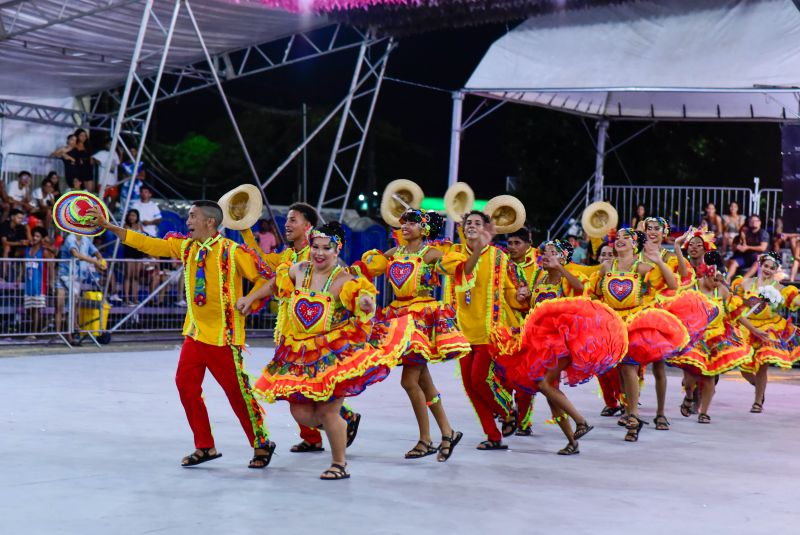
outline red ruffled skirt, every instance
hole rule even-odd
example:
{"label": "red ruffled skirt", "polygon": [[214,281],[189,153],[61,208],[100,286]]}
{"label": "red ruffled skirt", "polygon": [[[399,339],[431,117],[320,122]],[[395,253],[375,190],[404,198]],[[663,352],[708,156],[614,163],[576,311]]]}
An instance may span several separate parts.
{"label": "red ruffled skirt", "polygon": [[369,386],[385,379],[402,354],[407,349],[413,328],[409,315],[389,321],[377,321],[367,324],[358,324],[352,319],[324,334],[297,339],[291,334],[282,336],[274,356],[254,385],[255,393],[270,403],[280,399],[295,402],[321,402],[358,395]]}
{"label": "red ruffled skirt", "polygon": [[455,310],[450,305],[446,305],[432,298],[420,297],[407,302],[396,300],[382,310],[381,314],[384,321],[405,316],[409,316],[414,327],[408,348],[401,358],[402,364],[408,365],[412,364],[435,363],[463,357],[472,350],[469,342],[457,326]]}
{"label": "red ruffled skirt", "polygon": [[714,316],[715,307],[704,294],[695,290],[686,290],[674,297],[668,298],[660,302],[655,306],[672,314],[682,322],[689,336],[688,342],[684,347],[679,349],[676,355],[691,350],[704,336],[710,320]]}
{"label": "red ruffled skirt", "polygon": [[626,319],[628,338],[628,352],[622,362],[626,364],[634,364],[645,365],[672,357],[680,353],[689,344],[690,338],[688,330],[678,317],[660,308],[648,308],[628,315]]}
{"label": "red ruffled skirt", "polygon": [[561,374],[561,379],[566,385],[574,386],[588,381],[593,376],[604,373],[615,366],[625,354],[628,346],[628,337],[625,323],[613,310],[603,303],[585,297],[554,299],[540,302],[526,318],[518,345],[514,347],[510,331],[500,331],[495,345],[501,349],[496,358],[497,368],[502,379],[528,392],[535,392],[535,384],[543,379],[548,371],[561,366],[564,359],[568,359],[568,363]]}

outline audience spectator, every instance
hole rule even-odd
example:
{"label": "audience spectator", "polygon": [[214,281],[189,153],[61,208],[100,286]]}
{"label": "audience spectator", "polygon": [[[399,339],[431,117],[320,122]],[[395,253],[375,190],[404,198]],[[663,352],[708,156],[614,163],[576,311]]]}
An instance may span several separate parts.
{"label": "audience spectator", "polygon": [[98,195],[104,199],[109,198],[110,188],[116,187],[118,180],[117,171],[121,161],[119,148],[117,148],[114,154],[110,153],[111,140],[107,140],[102,150],[98,151],[92,156],[93,162],[97,167],[98,175],[98,186],[97,191]]}
{"label": "audience spectator", "polygon": [[638,204],[636,209],[635,214],[631,221],[631,228],[637,230],[644,231],[644,220],[648,217],[648,213],[644,204]]}
{"label": "audience spectator", "polygon": [[724,254],[733,249],[733,242],[739,233],[740,229],[745,225],[745,216],[739,213],[739,206],[737,202],[733,201],[728,205],[728,214],[722,216],[723,222],[724,235],[722,249]]}
{"label": "audience spectator", "polygon": [[44,178],[40,187],[35,189],[32,194],[32,200],[34,207],[37,211],[50,211],[56,199],[52,181],[48,178]]}
{"label": "audience spectator", "polygon": [[31,237],[29,228],[24,223],[25,213],[14,207],[10,212],[10,217],[8,221],[4,222],[0,225],[0,241],[2,242],[3,258],[21,258],[24,252],[24,248],[29,245]]}
{"label": "audience spectator", "polygon": [[[130,197],[131,202],[139,200],[139,191],[145,177],[145,172],[143,162],[140,162],[134,177],[134,160],[127,160],[121,167],[123,174],[123,178],[121,182],[119,203],[123,206],[127,199],[128,193],[131,183],[133,183],[133,190]],[[138,152],[137,148],[132,148],[130,152],[132,157],[135,159]]]}
{"label": "audience spectator", "polygon": [[85,191],[85,188],[83,187],[83,183],[78,177],[73,177],[65,193],[76,191]]}
{"label": "audience spectator", "polygon": [[[138,305],[140,280],[142,272],[142,262],[139,261],[145,257],[144,253],[136,249],[123,245],[124,255],[126,259],[136,260],[133,262],[125,262],[125,268],[122,295],[127,305]],[[143,226],[140,221],[140,215],[138,209],[130,209],[126,215],[124,227],[128,230],[141,233],[145,233]]]}
{"label": "audience spectator", "polygon": [[0,222],[4,221],[8,218],[11,205],[10,200],[6,192],[6,188],[4,183],[0,180]]}
{"label": "audience spectator", "polygon": [[277,240],[274,228],[274,222],[271,220],[259,219],[259,228],[255,235],[261,249],[264,253],[270,253],[277,247]]}
{"label": "audience spectator", "polygon": [[705,210],[700,222],[700,227],[706,230],[710,233],[714,234],[715,238],[715,244],[719,246],[722,244],[723,230],[723,222],[721,217],[716,211],[715,204],[710,202],[705,206]]}
{"label": "audience spectator", "polygon": [[55,199],[59,198],[61,194],[61,179],[56,171],[50,171],[45,179],[51,182]]}
{"label": "audience spectator", "polygon": [[566,238],[567,242],[573,247],[572,261],[577,264],[584,264],[586,260],[587,256],[587,251],[586,247],[582,244],[578,237],[574,235],[568,235]]}
{"label": "audience spectator", "polygon": [[[59,250],[59,259],[63,261],[59,263],[55,284],[56,292],[56,303],[55,326],[57,332],[63,328],[62,321],[68,291],[77,297],[80,292],[81,283],[90,279],[94,267],[102,271],[106,269],[106,263],[90,238],[70,233],[64,240],[63,244]],[[70,261],[73,257],[79,261],[75,263],[75,273],[71,272]],[[71,331],[73,326],[66,326]],[[68,340],[72,337],[67,336]]]}
{"label": "audience spectator", "polygon": [[734,254],[727,264],[728,274],[728,282],[732,280],[737,271],[741,270],[746,271],[756,263],[758,255],[766,251],[769,245],[769,235],[761,226],[761,218],[756,214],[752,214],[749,219],[747,227],[742,229],[734,247]]}
{"label": "audience spectator", "polygon": [[143,228],[144,233],[153,237],[158,237],[158,225],[160,224],[162,217],[159,206],[152,200],[153,192],[150,186],[146,184],[142,184],[140,188],[140,200],[131,203],[131,208],[137,210],[140,217],[140,221]]}
{"label": "audience spectator", "polygon": [[73,163],[74,159],[67,154],[76,147],[77,137],[74,133],[67,135],[65,145],[57,148],[51,153],[50,157],[60,158],[66,162]]}
{"label": "audience spectator", "polygon": [[9,184],[6,192],[11,208],[16,208],[27,213],[34,211],[34,205],[32,201],[31,186],[32,174],[28,171],[21,171],[18,175],[17,180],[13,181]]}
{"label": "audience spectator", "polygon": [[65,158],[65,174],[68,184],[72,184],[76,178],[80,180],[85,190],[94,193],[94,181],[92,160],[87,146],[88,134],[82,128],[75,131],[76,140],[75,145],[66,155],[70,157],[73,161],[69,163]]}
{"label": "audience spectator", "polygon": [[[42,312],[45,308],[48,289],[48,265],[41,260],[54,257],[54,249],[50,247],[46,229],[42,227],[35,227],[31,233],[31,245],[25,248],[24,256],[26,260],[25,264],[24,293],[23,303],[31,318],[31,333],[37,333],[42,332]],[[30,335],[28,340],[36,340],[36,336]]]}

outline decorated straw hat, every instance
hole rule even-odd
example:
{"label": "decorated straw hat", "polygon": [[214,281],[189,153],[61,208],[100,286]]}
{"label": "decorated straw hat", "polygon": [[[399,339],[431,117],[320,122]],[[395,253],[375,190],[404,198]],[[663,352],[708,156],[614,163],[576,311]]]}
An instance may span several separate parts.
{"label": "decorated straw hat", "polygon": [[526,211],[524,206],[520,200],[513,196],[509,195],[500,195],[490,199],[484,207],[483,212],[490,217],[495,226],[496,232],[499,234],[511,233],[523,227],[526,219]]}
{"label": "decorated straw hat", "polygon": [[63,194],[55,203],[52,210],[54,222],[59,229],[74,234],[93,237],[101,234],[105,230],[93,222],[93,218],[86,214],[90,208],[98,208],[107,220],[109,216],[109,212],[103,201],[91,193],[84,191],[74,191]]}
{"label": "decorated straw hat", "polygon": [[263,202],[261,192],[257,186],[250,184],[244,184],[226,193],[219,199],[218,203],[223,213],[223,218],[222,225],[226,228],[233,230],[244,230],[252,227],[261,217],[263,210]]}

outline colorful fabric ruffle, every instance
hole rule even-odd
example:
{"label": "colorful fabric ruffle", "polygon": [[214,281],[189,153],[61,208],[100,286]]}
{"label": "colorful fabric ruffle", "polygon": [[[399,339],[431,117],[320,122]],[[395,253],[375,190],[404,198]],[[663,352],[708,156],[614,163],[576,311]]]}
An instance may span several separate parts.
{"label": "colorful fabric ruffle", "polygon": [[628,352],[622,363],[645,365],[665,359],[677,354],[689,344],[690,338],[689,332],[679,318],[663,309],[655,308],[647,308],[627,316],[626,320],[628,336]]}
{"label": "colorful fabric ruffle", "polygon": [[495,336],[495,344],[499,351],[496,362],[501,380],[530,393],[535,392],[536,383],[544,378],[548,370],[559,367],[561,359],[569,359],[569,363],[562,372],[561,379],[565,384],[573,386],[586,382],[594,376],[606,372],[617,364],[628,351],[628,337],[625,323],[611,308],[601,302],[582,297],[553,299],[541,302],[526,318],[520,337],[514,337],[514,333],[504,328]]}
{"label": "colorful fabric ruffle", "polygon": [[418,297],[408,301],[395,301],[381,311],[381,319],[388,320],[408,316],[413,326],[413,330],[408,348],[401,358],[402,364],[436,363],[448,360],[461,358],[469,353],[471,349],[469,342],[457,326],[455,310],[450,305],[445,305],[431,297]]}
{"label": "colorful fabric ruffle", "polygon": [[696,343],[687,351],[680,355],[668,360],[668,364],[685,370],[695,375],[717,376],[734,369],[751,360],[754,351],[752,347],[746,344],[736,330],[726,323],[725,328],[717,330]]}
{"label": "colorful fabric ruffle", "polygon": [[748,318],[754,326],[767,333],[770,342],[765,342],[753,336],[748,330],[745,334],[747,343],[753,347],[754,351],[752,357],[741,365],[741,370],[750,373],[757,373],[761,366],[771,364],[786,369],[791,368],[794,363],[800,361],[800,338],[796,327],[791,320],[787,320],[775,313],[769,320],[759,320],[752,317]]}
{"label": "colorful fabric ruffle", "polygon": [[678,353],[691,350],[698,341],[702,339],[716,308],[703,293],[695,290],[686,290],[673,297],[660,297],[655,307],[665,310],[681,320],[689,335],[689,341],[685,346],[679,349]]}
{"label": "colorful fabric ruffle", "polygon": [[280,400],[295,402],[320,402],[358,395],[371,385],[384,380],[407,348],[414,328],[409,316],[405,316],[389,321],[375,321],[364,326],[351,320],[327,333],[296,340],[292,335],[282,336],[273,359],[266,367],[254,387],[255,393],[270,403]]}

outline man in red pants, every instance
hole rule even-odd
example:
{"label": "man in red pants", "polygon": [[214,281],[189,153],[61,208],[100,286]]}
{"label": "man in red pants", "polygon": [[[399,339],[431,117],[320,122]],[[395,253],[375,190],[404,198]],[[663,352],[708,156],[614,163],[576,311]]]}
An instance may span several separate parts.
{"label": "man in red pants", "polygon": [[509,274],[509,258],[503,251],[490,244],[494,234],[494,229],[487,215],[479,211],[470,211],[463,221],[466,243],[455,245],[455,250],[466,253],[467,260],[459,269],[455,278],[456,307],[459,326],[472,346],[472,352],[459,361],[463,384],[468,396],[474,407],[487,438],[476,447],[481,450],[493,450],[508,449],[502,442],[502,436],[492,416],[498,414],[504,417],[504,428],[509,427],[512,435],[516,426],[516,416],[508,405],[500,403],[500,396],[495,395],[490,374],[492,359],[490,340],[491,333],[497,331],[500,325],[519,326],[516,317],[506,312],[508,308],[522,310],[528,306],[516,299],[517,290]]}
{"label": "man in red pants", "polygon": [[222,456],[216,449],[202,393],[202,382],[207,368],[223,389],[254,451],[249,468],[265,468],[270,461],[276,445],[268,439],[261,407],[253,397],[247,375],[243,368],[242,355],[245,339],[245,318],[237,301],[242,295],[242,276],[254,283],[253,291],[271,282],[275,275],[254,253],[221,236],[218,231],[223,215],[218,203],[210,201],[196,201],[191,208],[187,220],[189,236],[169,235],[164,239],[157,239],[110,224],[99,210],[89,210],[98,225],[114,233],[124,244],[156,257],[169,257],[182,260],[185,272],[187,311],[183,332],[186,337],[181,351],[176,374],[176,383],[194,438],[196,450],[182,459],[182,467],[194,466]]}

